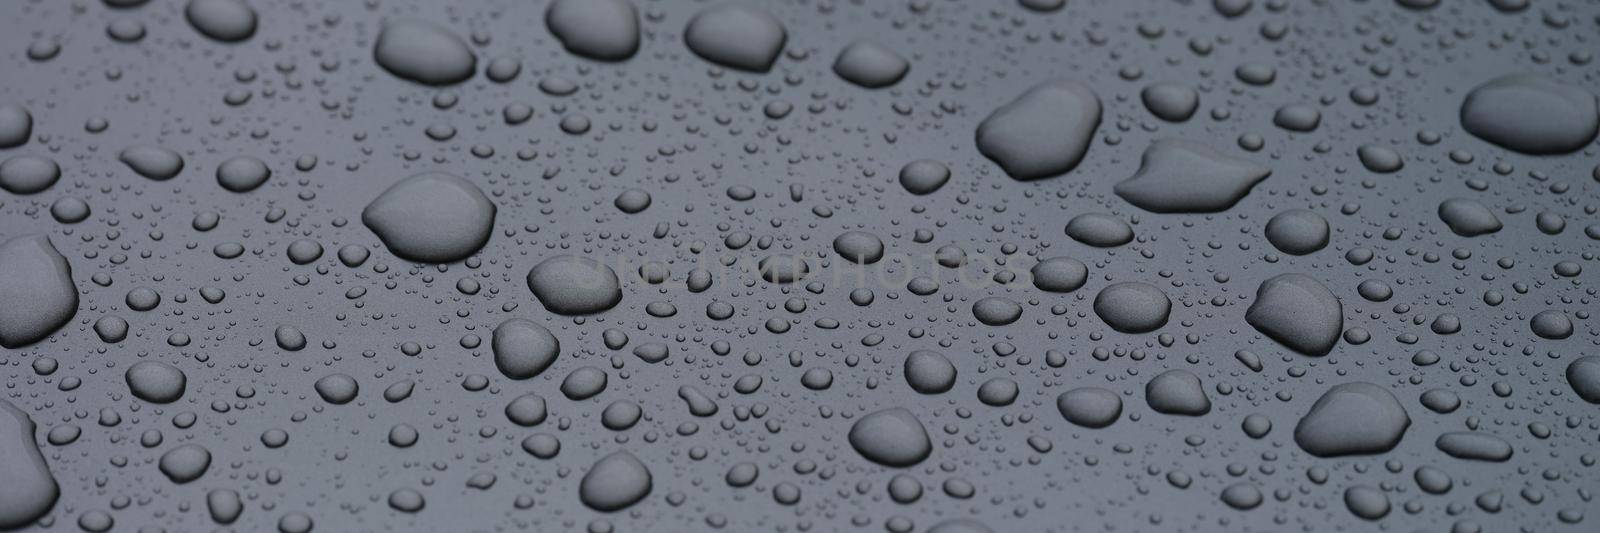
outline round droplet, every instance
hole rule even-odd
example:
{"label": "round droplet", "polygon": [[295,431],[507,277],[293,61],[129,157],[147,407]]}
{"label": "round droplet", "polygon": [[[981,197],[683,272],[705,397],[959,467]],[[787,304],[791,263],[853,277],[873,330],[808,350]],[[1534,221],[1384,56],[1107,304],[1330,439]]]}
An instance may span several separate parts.
{"label": "round droplet", "polygon": [[1329,222],[1321,215],[1307,210],[1295,209],[1279,213],[1271,218],[1266,225],[1265,235],[1270,244],[1282,252],[1294,255],[1303,255],[1315,252],[1327,246],[1330,234]]}
{"label": "round droplet", "polygon": [[850,231],[839,235],[833,242],[833,248],[839,256],[853,263],[860,264],[869,264],[876,263],[884,257],[885,246],[882,240],[876,235],[861,231]]}
{"label": "round droplet", "polygon": [[1439,203],[1438,216],[1449,228],[1452,232],[1464,237],[1473,237],[1497,232],[1503,227],[1501,223],[1491,210],[1480,202],[1466,199],[1452,198]]}
{"label": "round droplet", "polygon": [[1265,281],[1258,287],[1255,300],[1246,312],[1246,322],[1269,337],[1302,354],[1320,356],[1328,354],[1337,342],[1343,325],[1342,302],[1317,280],[1302,274],[1289,273],[1276,276]]}
{"label": "round droplet", "polygon": [[911,412],[903,408],[896,407],[878,411],[862,417],[853,425],[847,439],[855,450],[870,461],[890,467],[909,467],[921,462],[932,453],[932,444],[924,426]]}
{"label": "round droplet", "polygon": [[1391,148],[1375,145],[1361,145],[1357,151],[1358,159],[1368,171],[1383,174],[1395,172],[1403,168],[1404,161],[1401,155]]}
{"label": "round droplet", "polygon": [[591,466],[580,481],[579,492],[580,501],[590,508],[603,512],[612,512],[624,509],[640,501],[650,493],[653,481],[650,471],[637,457],[626,451],[618,451],[604,457]]}
{"label": "round droplet", "polygon": [[10,157],[0,164],[0,188],[13,194],[26,195],[42,192],[54,185],[61,177],[61,170],[54,160],[43,157],[28,155]]}
{"label": "round droplet", "polygon": [[1116,393],[1105,389],[1093,387],[1083,387],[1064,392],[1056,398],[1057,409],[1067,421],[1080,426],[1097,429],[1109,426],[1119,418],[1122,412],[1122,400]]}
{"label": "round droplet", "polygon": [[907,60],[881,44],[868,40],[860,40],[847,45],[837,57],[832,68],[835,73],[847,81],[862,87],[874,89],[893,85],[901,80],[909,70],[910,65]]}
{"label": "round droplet", "polygon": [[465,42],[447,29],[431,22],[411,19],[401,19],[385,23],[376,41],[374,55],[376,63],[395,76],[421,84],[439,86],[459,83],[471,77],[476,69],[477,58]]}
{"label": "round droplet", "polygon": [[0,529],[7,530],[23,528],[35,523],[51,510],[59,497],[59,486],[38,446],[35,434],[36,426],[28,414],[4,399],[0,399],[0,452],[0,471],[5,473],[4,487],[0,491]]}
{"label": "round droplet", "polygon": [[217,181],[224,189],[237,193],[250,192],[265,184],[272,174],[270,170],[264,162],[259,159],[248,156],[238,156],[223,162],[217,169],[215,175]]}
{"label": "round droplet", "polygon": [[1147,383],[1145,390],[1147,402],[1152,409],[1161,413],[1177,415],[1196,416],[1204,415],[1211,410],[1211,402],[1207,396],[1198,376],[1185,370],[1173,369],[1158,375]]}
{"label": "round droplet", "polygon": [[212,459],[211,454],[207,449],[196,444],[184,444],[168,451],[161,456],[158,463],[159,470],[173,482],[181,484],[193,481],[201,477],[208,469]]}
{"label": "round droplet", "polygon": [[981,323],[992,326],[1000,326],[1012,324],[1020,319],[1023,310],[1020,304],[1007,298],[999,297],[985,297],[974,303],[972,309],[973,314]]}
{"label": "round droplet", "polygon": [[1171,308],[1171,301],[1164,292],[1154,286],[1139,282],[1124,282],[1107,286],[1096,295],[1093,305],[1094,312],[1112,329],[1126,333],[1143,333],[1153,331],[1160,328],[1166,324]]}
{"label": "round droplet", "polygon": [[1571,336],[1574,331],[1574,325],[1565,313],[1555,310],[1547,310],[1537,313],[1530,321],[1530,328],[1533,333],[1541,338],[1557,340],[1564,339]]}
{"label": "round droplet", "polygon": [[904,189],[915,195],[924,195],[931,194],[944,186],[949,180],[951,176],[951,171],[948,166],[941,162],[928,159],[923,159],[909,162],[899,170],[899,182]]}
{"label": "round droplet", "polygon": [[1086,283],[1088,274],[1087,266],[1076,259],[1068,257],[1055,257],[1042,260],[1031,269],[1033,284],[1041,290],[1062,293],[1075,291]]}
{"label": "round droplet", "polygon": [[564,315],[583,315],[603,312],[617,305],[622,299],[620,282],[613,269],[599,262],[585,257],[562,255],[544,260],[530,270],[527,276],[528,287],[548,311]]}
{"label": "round droplet", "polygon": [[181,398],[186,390],[187,376],[178,368],[166,363],[155,361],[142,361],[129,367],[125,374],[125,380],[132,394],[136,397],[149,402],[161,404],[171,403]]}
{"label": "round droplet", "polygon": [[628,0],[556,0],[551,3],[545,13],[545,21],[550,32],[571,53],[591,59],[603,61],[622,61],[631,57],[638,51],[640,39],[639,18],[636,7]]}
{"label": "round droplet", "polygon": [[362,212],[362,222],[377,235],[392,253],[407,260],[432,263],[449,263],[467,258],[483,247],[491,235],[497,211],[496,207],[478,187],[467,180],[448,174],[434,172],[414,175],[397,182],[369,203]]}
{"label": "round droplet", "polygon": [[1295,426],[1294,441],[1306,452],[1319,457],[1331,457],[1382,453],[1394,448],[1400,441],[1411,422],[1407,413],[1391,392],[1379,386],[1362,382],[1352,382],[1332,387],[1313,404],[1310,410]]}
{"label": "round droplet", "polygon": [[691,51],[705,60],[727,67],[754,72],[766,72],[771,68],[787,39],[787,33],[779,20],[769,13],[754,6],[730,2],[706,8],[695,15],[688,23],[684,31],[685,43]]}
{"label": "round droplet", "polygon": [[1128,223],[1117,217],[1108,214],[1094,213],[1087,213],[1076,216],[1069,221],[1065,228],[1066,234],[1073,239],[1088,245],[1098,247],[1111,247],[1120,246],[1132,241],[1134,237],[1133,229]]}
{"label": "round droplet", "polygon": [[908,385],[914,390],[923,394],[938,394],[949,391],[954,385],[957,377],[957,369],[950,360],[940,353],[927,350],[917,350],[910,353],[904,363],[903,372]]}
{"label": "round droplet", "polygon": [[145,178],[158,181],[168,180],[176,176],[184,168],[184,161],[181,155],[174,151],[165,148],[154,146],[142,145],[126,148],[119,153],[119,160],[125,164],[136,173]]}
{"label": "round droplet", "polygon": [[38,234],[16,236],[0,244],[0,302],[9,302],[0,306],[0,346],[13,349],[33,344],[47,337],[69,321],[76,313],[79,302],[78,291],[73,282],[71,266],[46,236]]}
{"label": "round droplet", "polygon": [[1600,128],[1600,118],[1594,94],[1584,89],[1567,85],[1536,75],[1513,74],[1492,79],[1469,92],[1461,107],[1459,119],[1464,130],[1481,139],[1513,151],[1538,155],[1561,154],[1579,150],[1594,140]]}
{"label": "round droplet", "polygon": [[347,404],[355,399],[359,390],[358,382],[352,377],[346,374],[334,373],[319,379],[314,383],[314,388],[318,395],[326,402],[337,405]]}
{"label": "round droplet", "polygon": [[560,352],[560,342],[547,328],[526,319],[509,319],[498,325],[493,331],[491,345],[495,365],[503,375],[511,379],[518,380],[528,379],[537,376],[553,364]]}
{"label": "round droplet", "polygon": [[1171,122],[1183,122],[1189,120],[1197,110],[1199,103],[1199,93],[1186,84],[1166,82],[1153,84],[1146,87],[1141,91],[1140,97],[1147,110],[1160,119]]}
{"label": "round droplet", "polygon": [[25,107],[15,104],[0,104],[0,149],[16,147],[26,143],[31,136],[33,121],[31,114]]}
{"label": "round droplet", "polygon": [[1014,100],[998,108],[980,123],[976,133],[977,147],[982,154],[997,163],[1010,177],[1020,180],[1032,180],[1056,176],[1071,171],[1083,158],[1101,121],[1102,106],[1097,96],[1088,86],[1073,81],[1057,80],[1033,86]]}
{"label": "round droplet", "polygon": [[257,26],[257,13],[242,0],[190,0],[185,9],[185,17],[194,28],[205,36],[224,42],[237,42],[247,39],[253,35]]}
{"label": "round droplet", "polygon": [[1594,404],[1600,404],[1600,356],[1587,356],[1578,359],[1569,364],[1566,370],[1565,375],[1569,385],[1578,396],[1585,401]]}

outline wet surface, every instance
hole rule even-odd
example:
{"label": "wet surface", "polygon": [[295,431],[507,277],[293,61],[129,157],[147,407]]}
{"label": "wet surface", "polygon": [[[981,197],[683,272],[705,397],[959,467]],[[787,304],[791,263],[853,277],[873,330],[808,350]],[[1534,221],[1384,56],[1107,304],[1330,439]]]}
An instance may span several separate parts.
{"label": "wet surface", "polygon": [[0,4],[0,530],[71,531],[869,531],[949,533],[1029,531],[1591,531],[1600,510],[1600,327],[1594,318],[1600,234],[1596,43],[1600,6],[1586,1],[1270,0],[506,1],[24,0]]}

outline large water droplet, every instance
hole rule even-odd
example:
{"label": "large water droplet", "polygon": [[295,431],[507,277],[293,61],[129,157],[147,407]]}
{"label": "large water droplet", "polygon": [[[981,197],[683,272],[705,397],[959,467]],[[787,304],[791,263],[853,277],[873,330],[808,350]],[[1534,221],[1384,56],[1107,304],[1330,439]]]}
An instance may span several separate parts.
{"label": "large water droplet", "polygon": [[1514,151],[1531,154],[1559,154],[1579,150],[1594,140],[1600,128],[1600,122],[1595,95],[1587,90],[1562,84],[1541,76],[1515,74],[1495,78],[1473,89],[1464,100],[1459,114],[1463,129],[1486,141]]}
{"label": "large water droplet", "polygon": [[79,301],[77,289],[73,283],[70,264],[55,248],[47,237],[35,234],[16,237],[0,244],[0,302],[5,302],[0,308],[0,346],[14,349],[40,341],[68,322],[77,311]]}
{"label": "large water droplet", "polygon": [[547,310],[564,315],[581,315],[598,313],[612,308],[621,301],[622,296],[619,279],[610,267],[589,258],[569,255],[561,255],[544,260],[530,270],[527,276],[527,282],[530,289]]}
{"label": "large water droplet", "polygon": [[433,263],[446,263],[461,260],[478,251],[489,239],[497,212],[496,207],[477,186],[466,180],[449,174],[433,172],[416,175],[403,179],[386,190],[365,207],[362,213],[362,222],[377,235],[391,252],[404,259]]}
{"label": "large water droplet", "polygon": [[1039,84],[1029,89],[1014,100],[998,108],[980,123],[976,133],[976,144],[981,153],[1001,166],[1008,175],[1017,180],[1031,180],[1055,176],[1071,171],[1084,157],[1101,119],[1102,106],[1099,99],[1088,86],[1073,81],[1059,80]]}
{"label": "large water droplet", "polygon": [[1295,442],[1306,452],[1321,457],[1383,453],[1395,447],[1400,441],[1411,422],[1407,413],[1391,392],[1379,386],[1362,382],[1351,382],[1332,387],[1315,402],[1308,413],[1298,421],[1294,434]]}
{"label": "large water droplet", "polygon": [[620,61],[632,57],[639,48],[640,34],[637,8],[628,0],[554,0],[545,13],[546,26],[570,53],[601,61]]}
{"label": "large water droplet", "polygon": [[374,55],[376,63],[394,75],[404,79],[428,85],[450,85],[462,82],[471,77],[475,71],[477,58],[465,42],[445,28],[434,23],[411,19],[402,19],[385,23],[376,41]]}

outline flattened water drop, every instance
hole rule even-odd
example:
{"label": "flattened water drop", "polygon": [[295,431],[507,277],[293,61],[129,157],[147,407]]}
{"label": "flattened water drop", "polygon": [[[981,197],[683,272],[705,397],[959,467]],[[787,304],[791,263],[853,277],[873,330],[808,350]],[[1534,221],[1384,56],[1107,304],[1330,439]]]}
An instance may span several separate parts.
{"label": "flattened water drop", "polygon": [[150,180],[163,181],[174,177],[184,168],[184,161],[181,155],[174,151],[161,147],[146,145],[128,147],[120,152],[118,158],[137,174]]}
{"label": "flattened water drop", "polygon": [[1143,153],[1138,171],[1133,176],[1113,186],[1115,194],[1137,207],[1155,213],[1209,213],[1227,210],[1248,194],[1253,187],[1272,173],[1270,169],[1252,162],[1227,156],[1207,146],[1188,141],[1167,139],[1154,141]]}
{"label": "flattened water drop", "polygon": [[1487,433],[1472,431],[1474,432],[1451,432],[1440,435],[1436,440],[1435,444],[1438,449],[1453,457],[1461,459],[1494,462],[1503,462],[1509,460],[1513,454],[1513,449],[1510,443],[1496,436]]}

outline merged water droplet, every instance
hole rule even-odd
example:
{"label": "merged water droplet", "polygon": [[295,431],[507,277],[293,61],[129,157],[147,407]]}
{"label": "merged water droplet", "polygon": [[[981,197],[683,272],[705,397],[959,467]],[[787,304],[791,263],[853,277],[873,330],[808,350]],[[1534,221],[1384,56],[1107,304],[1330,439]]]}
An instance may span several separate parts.
{"label": "merged water droplet", "polygon": [[1115,194],[1137,207],[1155,213],[1209,213],[1227,210],[1247,195],[1254,186],[1272,173],[1270,169],[1246,160],[1230,157],[1202,144],[1188,141],[1167,139],[1154,141],[1143,153],[1138,171],[1133,176],[1113,186]]}

